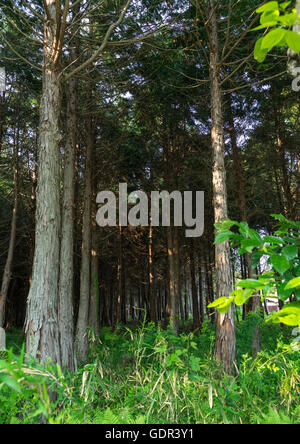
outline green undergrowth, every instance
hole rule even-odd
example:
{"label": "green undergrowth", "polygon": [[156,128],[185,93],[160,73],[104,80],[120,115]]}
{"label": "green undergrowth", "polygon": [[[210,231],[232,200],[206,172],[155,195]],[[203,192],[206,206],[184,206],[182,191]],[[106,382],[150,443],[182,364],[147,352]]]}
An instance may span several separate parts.
{"label": "green undergrowth", "polygon": [[[82,366],[76,374],[70,374],[50,365],[43,367],[33,361],[24,361],[24,349],[20,351],[20,341],[16,332],[8,335],[8,342],[14,349],[0,360],[0,423],[38,423],[42,421],[51,423],[118,424],[257,424],[300,424],[300,376],[299,372],[300,352],[293,342],[292,329],[275,325],[267,325],[256,315],[250,315],[248,319],[237,325],[237,362],[234,376],[224,375],[220,366],[214,359],[215,327],[206,321],[200,334],[185,333],[175,336],[171,330],[162,330],[149,323],[137,328],[120,327],[113,332],[108,328],[102,328],[100,339],[90,334],[91,342],[89,364]],[[253,335],[260,324],[261,351],[255,358],[252,354]],[[57,394],[55,400],[49,393]]]}

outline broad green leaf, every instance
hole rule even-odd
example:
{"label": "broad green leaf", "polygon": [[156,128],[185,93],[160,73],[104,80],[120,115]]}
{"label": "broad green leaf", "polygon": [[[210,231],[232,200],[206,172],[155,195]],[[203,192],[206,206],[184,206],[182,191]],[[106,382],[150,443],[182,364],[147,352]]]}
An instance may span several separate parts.
{"label": "broad green leaf", "polygon": [[265,23],[258,26],[252,29],[251,32],[259,30],[265,29],[269,27],[273,27],[277,25],[277,21],[272,21],[268,22],[265,22]]}
{"label": "broad green leaf", "polygon": [[261,45],[261,49],[264,50],[270,50],[280,42],[282,41],[288,31],[282,28],[278,28],[271,31],[264,37]]}
{"label": "broad green leaf", "polygon": [[263,252],[259,251],[255,251],[252,256],[253,266],[253,268],[257,267],[260,263],[260,261],[263,255]]}
{"label": "broad green leaf", "polygon": [[259,244],[256,240],[250,239],[245,239],[241,242],[241,246],[243,250],[244,248],[247,252],[252,253],[253,248],[260,246],[260,242]]}
{"label": "broad green leaf", "polygon": [[215,240],[215,244],[219,244],[224,242],[228,240],[231,237],[233,233],[230,231],[225,231],[217,234]]}
{"label": "broad green leaf", "polygon": [[279,43],[278,42],[276,46],[278,47],[282,47],[286,46],[286,41],[285,36]]}
{"label": "broad green leaf", "polygon": [[286,290],[285,287],[286,286],[285,283],[280,283],[282,284],[277,284],[277,288],[279,299],[282,301],[286,301],[290,298],[292,291],[293,290]]}
{"label": "broad green leaf", "polygon": [[217,309],[218,313],[223,314],[227,313],[229,310],[234,300],[233,298],[228,298],[228,301],[225,303],[217,307]]}
{"label": "broad green leaf", "polygon": [[284,313],[284,314],[276,316],[273,321],[275,323],[281,323],[285,325],[292,326],[300,326],[300,322],[299,324],[298,319],[294,314],[290,314]]}
{"label": "broad green leaf", "polygon": [[275,254],[270,257],[270,263],[272,264],[276,271],[278,271],[280,274],[284,274],[290,267],[290,263],[288,259],[284,256],[276,255]]}
{"label": "broad green leaf", "polygon": [[208,306],[208,308],[214,308],[216,307],[218,312],[221,314],[224,314],[229,311],[231,305],[233,301],[233,299],[231,296],[230,298],[226,297],[221,297]]}
{"label": "broad green leaf", "polygon": [[297,287],[297,288],[293,290],[293,292],[295,296],[297,301],[300,301],[300,287]]}
{"label": "broad green leaf", "polygon": [[250,229],[249,232],[249,237],[254,240],[256,240],[259,245],[262,245],[263,243],[263,241],[261,237],[257,231],[253,229]]}
{"label": "broad green leaf", "polygon": [[263,25],[269,22],[271,22],[275,21],[277,25],[277,21],[280,15],[279,10],[275,10],[277,11],[266,11],[265,14],[264,12],[260,18],[260,23]]}
{"label": "broad green leaf", "polygon": [[248,224],[245,222],[241,222],[240,225],[239,231],[241,235],[247,238],[249,237],[249,233],[250,229]]}
{"label": "broad green leaf", "polygon": [[282,244],[284,244],[284,240],[282,238],[274,236],[265,236],[264,239],[263,239],[265,243],[281,245]]}
{"label": "broad green leaf", "polygon": [[282,323],[286,325],[293,326],[300,326],[300,303],[298,302],[294,302],[296,303],[292,303],[288,304],[277,313],[271,317],[272,321],[276,323]]}
{"label": "broad green leaf", "polygon": [[254,52],[254,58],[260,63],[261,63],[266,59],[268,52],[267,50],[262,50],[262,44],[263,38],[259,38],[261,39],[258,39],[255,45]]}
{"label": "broad green leaf", "polygon": [[287,2],[280,3],[280,8],[284,10],[293,2],[290,1],[285,1]]}
{"label": "broad green leaf", "polygon": [[220,298],[219,298],[215,301],[207,306],[209,307],[207,308],[213,308],[218,307],[218,306],[223,304],[228,301],[228,298],[226,297],[222,297]]}
{"label": "broad green leaf", "polygon": [[222,231],[226,230],[230,230],[233,226],[238,225],[239,225],[239,223],[235,221],[233,221],[229,219],[226,219],[219,223],[214,224],[216,225],[214,226],[219,229],[218,230]]}
{"label": "broad green leaf", "polygon": [[292,245],[288,245],[282,249],[282,254],[289,260],[291,260],[297,257],[298,253],[298,249],[297,246]]}
{"label": "broad green leaf", "polygon": [[280,221],[281,222],[289,222],[289,221],[286,217],[281,214],[271,214],[271,216],[275,219]]}
{"label": "broad green leaf", "polygon": [[290,49],[291,49],[296,53],[300,53],[300,35],[297,33],[293,31],[287,31],[287,34],[285,38],[286,40],[286,42]]}
{"label": "broad green leaf", "polygon": [[285,26],[289,26],[289,27],[294,25],[296,21],[297,17],[297,14],[293,12],[294,13],[282,15],[279,18],[278,16],[278,21],[282,23]]}
{"label": "broad green leaf", "polygon": [[245,280],[241,280],[237,285],[237,287],[240,287],[248,289],[258,289],[256,290],[263,289],[265,286],[265,284],[257,280],[253,279],[247,279]]}
{"label": "broad green leaf", "polygon": [[239,306],[243,305],[244,304],[250,299],[253,294],[255,290],[253,289],[248,289],[244,290],[240,289],[242,290],[236,290],[235,294],[235,298],[234,300],[236,305]]}
{"label": "broad green leaf", "polygon": [[285,290],[288,290],[300,287],[300,277],[296,277],[298,278],[295,278],[288,282],[287,286],[286,284]]}
{"label": "broad green leaf", "polygon": [[271,294],[275,293],[274,292],[274,282],[271,282],[265,286],[263,290],[264,296],[267,297]]}
{"label": "broad green leaf", "polygon": [[274,11],[279,9],[279,5],[278,1],[271,1],[267,3],[258,8],[256,11],[258,14],[263,13],[267,11]]}

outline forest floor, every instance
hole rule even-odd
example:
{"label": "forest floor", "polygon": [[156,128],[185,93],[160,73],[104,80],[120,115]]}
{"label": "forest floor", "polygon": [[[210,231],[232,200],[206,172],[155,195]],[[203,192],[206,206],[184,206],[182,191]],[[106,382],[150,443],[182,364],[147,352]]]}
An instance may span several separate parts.
{"label": "forest floor", "polygon": [[[108,328],[102,328],[100,340],[90,332],[91,349],[88,364],[81,367],[76,374],[61,373],[59,369],[43,368],[34,362],[24,364],[22,345],[22,337],[19,331],[13,331],[8,334],[8,346],[13,349],[14,355],[5,356],[0,363],[0,423],[39,423],[42,414],[51,423],[112,424],[269,424],[279,423],[300,424],[300,350],[291,345],[293,338],[291,328],[267,324],[254,314],[237,325],[237,357],[236,374],[232,376],[225,375],[214,359],[215,329],[209,321],[204,324],[201,333],[193,334],[187,330],[176,337],[170,330],[162,330],[150,324],[135,328],[119,328],[113,332]],[[251,356],[251,345],[258,322],[261,322],[261,351],[256,358]],[[46,384],[52,386],[58,397],[55,403],[51,402],[45,389]]]}

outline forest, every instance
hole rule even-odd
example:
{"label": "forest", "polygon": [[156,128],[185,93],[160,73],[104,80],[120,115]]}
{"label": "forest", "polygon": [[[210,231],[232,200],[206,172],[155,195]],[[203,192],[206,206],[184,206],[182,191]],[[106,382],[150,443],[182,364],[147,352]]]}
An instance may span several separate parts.
{"label": "forest", "polygon": [[96,424],[138,426],[156,425],[241,424],[300,424],[300,1],[211,0],[0,0],[0,424]]}

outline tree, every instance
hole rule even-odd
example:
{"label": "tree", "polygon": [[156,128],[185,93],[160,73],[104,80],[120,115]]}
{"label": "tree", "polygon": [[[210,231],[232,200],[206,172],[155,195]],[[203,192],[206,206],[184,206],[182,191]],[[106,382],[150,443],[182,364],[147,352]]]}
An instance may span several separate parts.
{"label": "tree", "polygon": [[[228,218],[225,165],[224,160],[224,142],[222,101],[220,83],[219,46],[218,38],[217,19],[214,0],[210,0],[210,4],[209,13],[211,17],[210,44],[210,74],[211,96],[212,128],[211,132],[214,163],[213,170],[214,203],[215,217],[215,222],[218,223]],[[232,364],[235,359],[235,337],[234,314],[232,309],[226,314],[219,314],[217,321],[216,358],[223,363],[225,371],[230,372]],[[228,242],[221,244],[216,244],[215,259],[216,283],[217,288],[216,292],[217,298],[231,291],[230,251]]]}
{"label": "tree", "polygon": [[[60,213],[60,198],[59,194],[60,182],[60,156],[59,149],[61,140],[59,122],[61,106],[61,86],[60,65],[61,51],[66,23],[67,5],[62,18],[58,2],[47,0],[43,3],[45,8],[44,32],[43,94],[40,109],[40,137],[36,221],[36,239],[33,270],[33,279],[28,298],[26,326],[27,340],[27,353],[45,362],[50,359],[55,363],[61,364],[61,355],[59,334],[58,311],[59,295],[58,291],[59,273],[59,261],[60,243],[59,239],[61,218]],[[58,41],[56,36],[60,36]]]}
{"label": "tree", "polygon": [[82,257],[80,279],[80,301],[76,333],[76,350],[80,361],[84,363],[87,359],[88,353],[88,332],[87,330],[89,314],[90,293],[91,283],[91,243],[92,239],[91,222],[91,210],[92,188],[92,164],[95,140],[95,130],[92,119],[92,116],[88,116],[86,124],[86,132],[87,140],[85,170],[84,195],[84,204],[82,230]]}
{"label": "tree", "polygon": [[[28,353],[38,358],[43,362],[50,359],[54,362],[61,363],[61,352],[59,334],[58,308],[59,304],[59,271],[64,269],[64,263],[60,268],[60,235],[61,223],[60,200],[60,151],[61,135],[59,123],[62,99],[62,83],[67,81],[91,65],[102,54],[115,30],[121,25],[131,4],[129,0],[118,15],[117,19],[110,24],[97,48],[89,57],[76,67],[64,67],[62,56],[66,36],[71,37],[69,33],[77,29],[78,17],[69,22],[69,12],[82,3],[66,1],[63,9],[60,1],[44,0],[43,7],[38,3],[16,2],[11,9],[4,1],[4,9],[13,14],[16,21],[25,23],[29,29],[28,39],[34,39],[36,44],[43,42],[43,65],[41,70],[43,74],[43,92],[40,110],[40,141],[37,194],[36,227],[36,237],[33,270],[33,279],[28,298],[26,326]],[[9,41],[5,39],[11,51],[25,62],[38,69],[28,58],[22,56],[16,48]],[[81,20],[89,13],[90,9],[79,14]],[[43,26],[43,37],[38,33]],[[72,331],[68,329],[69,343]],[[65,338],[65,330],[61,335],[61,339]],[[143,36],[138,38],[139,41],[143,40]]]}
{"label": "tree", "polygon": [[[66,85],[67,105],[67,130],[64,159],[64,169],[62,207],[61,239],[59,288],[59,327],[62,365],[72,371],[76,370],[77,364],[74,349],[74,312],[73,308],[74,272],[74,225],[75,191],[76,159],[76,153],[78,145],[78,103],[77,92],[79,83],[77,77],[72,77]],[[70,58],[69,63],[76,67],[79,54],[79,40],[75,38],[70,47]],[[73,9],[73,20],[75,20],[80,11],[80,5],[78,2]],[[79,26],[77,25],[74,30],[75,35],[78,32]]]}
{"label": "tree", "polygon": [[4,328],[5,318],[5,313],[6,303],[12,271],[13,263],[13,259],[16,240],[17,222],[18,202],[19,196],[18,197],[19,190],[18,185],[19,177],[18,168],[19,134],[20,130],[19,113],[19,106],[17,109],[18,118],[17,116],[17,126],[15,134],[13,153],[14,177],[13,183],[14,187],[13,196],[14,194],[14,201],[12,218],[11,223],[10,236],[7,257],[3,274],[1,287],[0,292],[0,328]]}

